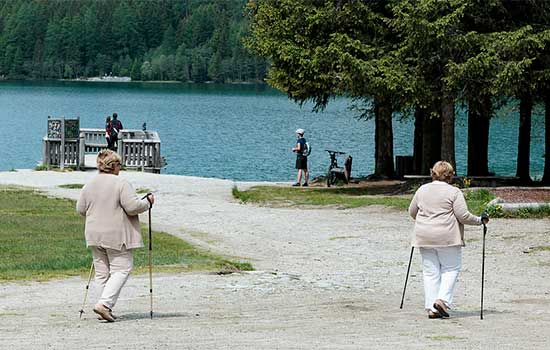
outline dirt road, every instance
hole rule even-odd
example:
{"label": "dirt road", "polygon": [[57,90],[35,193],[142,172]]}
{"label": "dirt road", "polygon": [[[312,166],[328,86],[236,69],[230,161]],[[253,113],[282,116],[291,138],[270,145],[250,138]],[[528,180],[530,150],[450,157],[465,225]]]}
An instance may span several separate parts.
{"label": "dirt road", "polygon": [[[404,309],[398,310],[410,250],[409,239],[413,224],[405,212],[381,207],[369,207],[341,210],[333,209],[266,208],[239,204],[231,198],[232,181],[175,176],[134,173],[122,173],[136,187],[146,187],[155,191],[157,199],[153,215],[154,226],[219,253],[249,260],[258,271],[222,276],[207,273],[155,274],[155,320],[148,319],[148,276],[131,276],[114,311],[122,317],[119,322],[108,324],[96,320],[90,306],[80,321],[78,315],[86,281],[80,278],[75,278],[45,282],[0,284],[0,348],[12,349],[308,349],[550,349],[550,251],[527,248],[550,245],[550,220],[493,220],[489,227],[486,267],[485,321],[479,320],[481,245],[481,227],[467,227],[462,273],[456,289],[454,317],[447,320],[428,320],[423,309],[423,294],[419,255],[415,256]],[[15,184],[37,187],[53,195],[76,198],[80,190],[58,189],[60,184],[85,183],[94,174],[20,171],[0,173],[0,184]],[[91,301],[97,297],[92,283]],[[237,183],[241,189],[250,183]]]}

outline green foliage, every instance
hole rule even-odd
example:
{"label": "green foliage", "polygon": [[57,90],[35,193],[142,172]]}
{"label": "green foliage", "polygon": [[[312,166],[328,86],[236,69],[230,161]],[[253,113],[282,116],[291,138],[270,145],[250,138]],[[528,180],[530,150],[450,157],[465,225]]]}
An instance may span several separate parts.
{"label": "green foliage", "polygon": [[[170,0],[148,1],[122,0],[105,1],[87,0],[72,1],[60,0],[32,0],[26,1],[0,0],[0,75],[9,79],[40,78],[45,79],[76,78],[108,75],[129,76],[134,80],[174,80],[217,81],[221,82],[262,80],[265,74],[267,62],[254,57],[244,50],[242,40],[248,25],[247,20],[243,15],[245,0],[218,1],[214,0]],[[253,69],[237,69],[229,64],[222,65],[223,61],[236,63]],[[198,53],[198,60],[192,61],[193,52]],[[209,69],[210,62],[216,63]],[[189,71],[196,73],[190,76]]]}
{"label": "green foliage", "polygon": [[[487,205],[490,201],[494,199],[495,197],[491,192],[485,189],[480,189],[478,190],[472,190],[464,192],[464,196],[467,202],[468,208],[470,212],[476,215],[481,215],[482,211],[487,211]],[[490,217],[494,217],[492,215],[488,213]]]}
{"label": "green foliage", "polygon": [[489,217],[492,218],[499,218],[504,217],[504,214],[502,209],[502,205],[498,204],[494,204],[496,205],[492,205],[486,206],[484,210]]}
{"label": "green foliage", "polygon": [[[0,264],[0,280],[29,279],[43,279],[84,274],[88,271],[92,257],[84,242],[84,220],[76,213],[74,201],[63,199],[51,198],[29,189],[13,188],[0,188],[3,200],[0,204],[0,253],[2,257]],[[155,271],[179,271],[192,269],[229,271],[251,270],[252,266],[245,262],[232,262],[227,259],[198,249],[176,237],[160,232],[153,232],[154,255],[153,262]],[[137,249],[134,260],[137,272],[144,271],[147,264],[147,249]],[[148,238],[148,229],[143,225],[142,233],[145,243]]]}
{"label": "green foliage", "polygon": [[48,169],[47,165],[39,164],[41,165],[37,165],[34,170],[37,171],[47,171]]}
{"label": "green foliage", "polygon": [[544,205],[533,208],[522,208],[518,209],[516,213],[514,213],[513,217],[526,218],[546,218],[550,217],[550,205]]}
{"label": "green foliage", "polygon": [[530,207],[520,208],[516,210],[504,212],[501,204],[495,204],[497,205],[486,206],[485,212],[492,218],[520,218],[524,219],[531,218],[535,219],[542,218],[546,218],[550,217],[550,205],[544,205],[536,207]]}
{"label": "green foliage", "polygon": [[387,13],[383,5],[358,1],[335,1],[284,0],[280,1],[250,1],[248,6],[249,16],[251,20],[251,33],[246,42],[248,47],[258,55],[269,58],[272,63],[268,76],[268,83],[285,92],[297,102],[312,100],[318,109],[324,108],[332,96],[345,95],[359,98],[376,95],[393,95],[397,98],[407,92],[408,82],[406,68],[396,57],[394,42],[395,38],[389,31],[385,22]]}
{"label": "green foliage", "polygon": [[476,190],[472,190],[464,192],[464,196],[467,201],[486,201],[487,203],[493,199],[494,199],[494,196],[489,190],[485,189],[480,189]]}
{"label": "green foliage", "polygon": [[323,108],[334,95],[346,95],[369,100],[377,95],[391,96],[395,110],[407,110],[418,106],[431,109],[437,116],[439,104],[445,96],[472,101],[484,96],[514,96],[520,92],[533,90],[538,86],[550,86],[549,60],[550,26],[550,2],[540,1],[419,0],[373,1],[250,0],[247,8],[251,23],[251,35],[246,39],[247,46],[257,54],[270,59],[272,63],[268,76],[268,82],[300,103],[312,99],[318,108]]}

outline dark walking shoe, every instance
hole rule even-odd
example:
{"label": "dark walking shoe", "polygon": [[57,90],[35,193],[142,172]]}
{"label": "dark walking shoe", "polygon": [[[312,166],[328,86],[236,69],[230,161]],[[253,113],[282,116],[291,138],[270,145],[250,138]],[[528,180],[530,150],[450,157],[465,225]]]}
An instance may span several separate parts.
{"label": "dark walking shoe", "polygon": [[430,310],[429,312],[428,310],[428,318],[431,319],[435,319],[442,318],[442,315],[438,312],[434,312]]}
{"label": "dark walking shoe", "polygon": [[308,183],[305,183],[301,186],[304,187],[308,187],[309,186]]}
{"label": "dark walking shoe", "polygon": [[443,317],[449,317],[448,309],[444,302],[440,299],[437,299],[433,305],[433,306],[438,312]]}
{"label": "dark walking shoe", "polygon": [[[115,316],[112,312],[112,310],[110,313],[112,317],[116,320],[118,317],[119,316]],[[100,316],[98,316],[97,319],[100,320],[105,320]]]}
{"label": "dark walking shoe", "polygon": [[[115,320],[118,318],[115,314],[114,316],[112,309],[108,308],[110,314]],[[104,319],[100,316],[99,315],[98,320],[102,320]]]}
{"label": "dark walking shoe", "polygon": [[291,186],[295,187],[299,187],[300,185],[300,183],[296,183]]}
{"label": "dark walking shoe", "polygon": [[115,322],[115,319],[111,313],[110,309],[101,304],[97,304],[93,309],[94,312],[99,315],[102,319],[107,321],[108,322]]}

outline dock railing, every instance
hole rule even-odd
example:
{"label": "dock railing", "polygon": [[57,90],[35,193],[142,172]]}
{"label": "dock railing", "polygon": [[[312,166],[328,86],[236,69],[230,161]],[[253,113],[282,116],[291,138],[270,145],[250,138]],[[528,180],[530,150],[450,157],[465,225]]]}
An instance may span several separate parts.
{"label": "dock railing", "polygon": [[[46,135],[43,139],[43,164],[48,168],[70,166],[79,169],[88,169],[96,167],[94,154],[95,156],[100,150],[107,149],[107,144],[105,136],[105,129],[96,128],[80,128],[79,140],[64,140],[64,152],[61,152],[62,145],[62,140],[48,138]],[[157,132],[148,130],[144,131],[135,129],[124,129],[119,134],[117,152],[120,156],[122,160],[122,166],[127,169],[138,170],[150,172],[159,173],[165,165],[164,159],[161,155],[161,141]]]}

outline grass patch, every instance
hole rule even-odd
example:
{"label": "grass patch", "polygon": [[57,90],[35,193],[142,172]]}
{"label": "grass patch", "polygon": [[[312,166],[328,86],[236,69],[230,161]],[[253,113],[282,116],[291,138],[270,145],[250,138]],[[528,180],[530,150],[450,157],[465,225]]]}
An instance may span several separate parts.
{"label": "grass patch", "polygon": [[[81,275],[87,274],[91,261],[91,252],[85,247],[84,234],[84,221],[75,210],[75,201],[48,197],[34,190],[8,187],[0,187],[0,194],[3,199],[0,203],[0,272],[0,280],[44,280],[52,278]],[[163,232],[153,232],[153,262],[155,271],[210,270],[235,271],[252,269],[251,264],[244,262],[235,262],[199,249],[178,238]],[[147,248],[137,250],[134,256],[134,262],[137,272],[146,271],[147,261]],[[144,225],[141,232],[146,243],[147,230]]]}
{"label": "grass patch", "polygon": [[360,236],[333,236],[335,237],[331,237],[328,239],[332,241],[335,240],[350,239],[361,238]]}
{"label": "grass patch", "polygon": [[141,194],[145,194],[150,193],[153,191],[150,189],[145,187],[141,187],[136,189],[136,193]]}
{"label": "grass patch", "polygon": [[57,186],[61,188],[72,189],[80,189],[84,187],[84,184],[65,184]]}
{"label": "grass patch", "polygon": [[10,312],[0,312],[0,317],[5,316],[24,316],[26,315],[22,313]]}
{"label": "grass patch", "polygon": [[398,208],[399,209],[407,209],[410,202],[410,197],[392,196],[379,196],[374,189],[354,187],[344,188],[299,188],[268,186],[257,186],[245,191],[240,191],[237,187],[233,187],[232,193],[235,198],[245,203],[254,203],[286,206],[306,205],[321,206],[334,205],[346,208],[352,208],[370,205],[380,205]]}
{"label": "grass patch", "polygon": [[534,247],[530,247],[529,250],[530,253],[533,252],[550,251],[550,246],[536,246]]}
{"label": "grass patch", "polygon": [[[245,203],[252,203],[279,206],[288,206],[307,205],[320,206],[335,205],[347,208],[352,208],[370,205],[380,205],[392,207],[403,210],[407,210],[412,196],[396,196],[380,195],[381,188],[356,187],[338,188],[302,188],[267,186],[257,186],[245,191],[241,191],[235,186],[232,190],[233,197]],[[480,215],[490,200],[491,201],[495,196],[487,190],[481,190],[469,191],[464,194],[470,211],[476,215]]]}
{"label": "grass patch", "polygon": [[514,235],[509,235],[507,236],[502,236],[501,238],[504,240],[512,240],[521,239],[525,237],[526,236]]}
{"label": "grass patch", "polygon": [[[235,185],[232,190],[233,198],[245,203],[249,203],[274,206],[298,206],[302,205],[319,206],[337,206],[345,208],[353,208],[371,205],[381,205],[404,210],[408,209],[412,196],[394,195],[380,195],[388,189],[367,187],[319,188],[302,188],[271,186],[256,186],[244,191],[239,190]],[[464,195],[470,212],[475,215],[480,215],[484,210],[492,218],[502,217],[507,218],[543,218],[550,217],[550,205],[541,206],[536,208],[523,208],[516,211],[503,213],[501,206],[488,206],[489,202],[495,198],[494,194],[485,189],[464,191]]]}
{"label": "grass patch", "polygon": [[[49,171],[64,172],[72,172],[77,170],[77,167],[75,166],[65,166],[63,170],[58,166],[55,166],[51,165]],[[40,165],[35,166],[34,170],[37,171],[48,171],[48,166],[40,164]]]}
{"label": "grass patch", "polygon": [[446,340],[452,340],[465,339],[463,338],[451,335],[439,335],[437,336],[426,336],[426,338],[433,340],[443,341]]}

